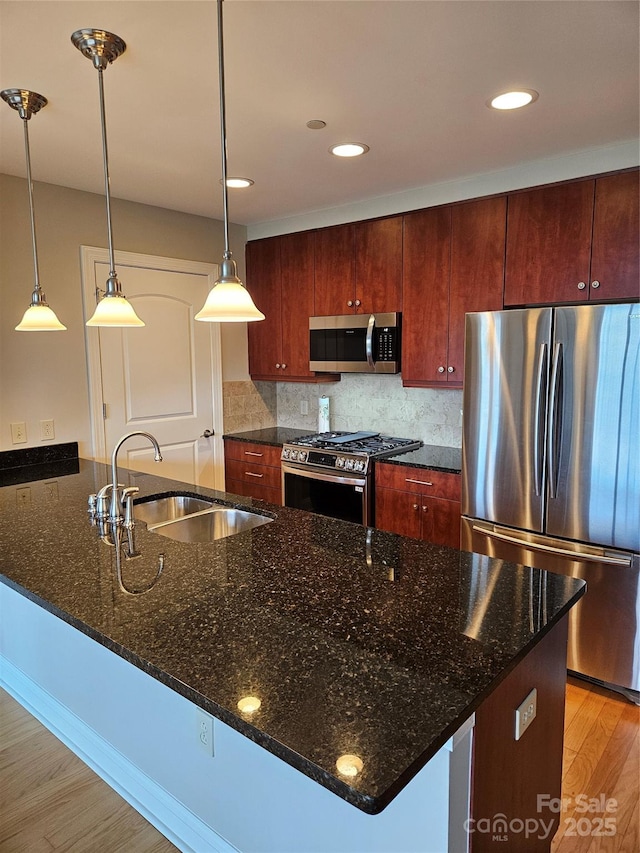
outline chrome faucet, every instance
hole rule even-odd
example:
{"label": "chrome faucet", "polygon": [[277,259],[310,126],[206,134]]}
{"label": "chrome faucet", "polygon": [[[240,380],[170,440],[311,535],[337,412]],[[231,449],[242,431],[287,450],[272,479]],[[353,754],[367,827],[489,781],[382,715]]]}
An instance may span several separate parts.
{"label": "chrome faucet", "polygon": [[[111,499],[108,520],[113,523],[122,523],[124,516],[124,511],[121,496],[119,490],[117,464],[117,455],[120,448],[126,440],[134,436],[141,436],[147,438],[153,446],[155,451],[154,460],[158,462],[162,461],[162,457],[159,445],[154,436],[149,433],[141,431],[137,431],[125,435],[119,439],[114,448],[112,455],[112,483],[104,487],[101,493],[106,492],[110,487],[111,491]],[[129,504],[128,511],[128,523],[132,524],[131,508]],[[133,494],[132,489],[126,489],[127,497],[130,500]]]}

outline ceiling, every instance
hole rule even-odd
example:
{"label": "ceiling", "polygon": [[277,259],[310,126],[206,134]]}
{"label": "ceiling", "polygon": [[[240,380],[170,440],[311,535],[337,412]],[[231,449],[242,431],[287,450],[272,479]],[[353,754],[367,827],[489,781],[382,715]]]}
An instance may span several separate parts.
{"label": "ceiling", "polygon": [[[230,220],[249,224],[284,218],[637,139],[639,120],[638,3],[594,0],[325,0],[226,0],[224,5],[229,173],[254,178],[252,189],[230,191]],[[104,74],[112,194],[116,197],[216,218],[222,217],[215,3],[208,0],[115,1],[1,0],[0,5],[0,88],[30,88],[46,96],[50,103],[29,124],[34,179],[102,194],[103,188],[97,73],[72,45],[69,37],[76,28],[100,27],[122,36],[128,49]],[[22,128],[17,113],[0,101],[0,172],[25,175]],[[534,88],[541,96],[532,106],[509,114],[490,110],[484,104],[494,94],[515,87]],[[329,145],[348,140],[365,142],[372,150],[360,159],[346,160],[328,155]],[[309,119],[324,119],[326,128],[314,131],[305,127]]]}

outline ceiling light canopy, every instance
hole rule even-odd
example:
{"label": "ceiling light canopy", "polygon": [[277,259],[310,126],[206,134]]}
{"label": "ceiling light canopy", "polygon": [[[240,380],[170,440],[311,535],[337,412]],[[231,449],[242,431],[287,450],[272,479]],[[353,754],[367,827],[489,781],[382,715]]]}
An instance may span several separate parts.
{"label": "ceiling light canopy", "polygon": [[360,143],[343,143],[332,146],[329,151],[336,156],[343,157],[355,157],[360,156],[366,153],[370,150],[366,144]]}
{"label": "ceiling light canopy", "polygon": [[1,96],[9,106],[16,110],[23,121],[27,179],[29,202],[35,285],[30,306],[25,312],[21,321],[15,328],[18,331],[53,331],[66,330],[65,326],[59,321],[55,313],[47,304],[45,295],[40,286],[33,197],[33,184],[32,179],[28,127],[28,122],[32,116],[48,103],[45,97],[35,92],[24,89],[7,89],[0,92]]}
{"label": "ceiling light canopy", "polygon": [[74,45],[86,58],[90,59],[98,74],[103,156],[109,261],[110,270],[106,285],[106,291],[97,305],[93,316],[86,322],[86,326],[111,327],[138,327],[146,325],[137,316],[134,310],[122,292],[115,267],[112,228],[109,168],[107,142],[103,76],[103,72],[106,67],[126,51],[126,44],[118,35],[99,29],[82,29],[72,33],[71,40]]}
{"label": "ceiling light canopy", "polygon": [[224,72],[224,52],[222,0],[217,0],[218,55],[219,73],[220,119],[223,198],[224,228],[224,250],[220,276],[214,284],[202,308],[195,316],[196,320],[207,322],[250,322],[264,320],[265,316],[256,308],[250,295],[237,275],[237,267],[229,247],[228,187],[227,166],[226,114]]}
{"label": "ceiling light canopy", "polygon": [[529,89],[522,89],[505,92],[494,97],[488,102],[488,106],[498,110],[509,110],[518,109],[533,103],[539,96],[537,91]]}

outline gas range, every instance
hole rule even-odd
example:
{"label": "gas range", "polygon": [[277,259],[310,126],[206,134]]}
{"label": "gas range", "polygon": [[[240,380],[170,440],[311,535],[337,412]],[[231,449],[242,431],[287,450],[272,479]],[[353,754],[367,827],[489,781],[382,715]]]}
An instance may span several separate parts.
{"label": "gas range", "polygon": [[327,432],[300,437],[284,445],[281,456],[282,461],[304,467],[313,467],[333,470],[337,473],[352,472],[363,475],[368,473],[370,459],[384,457],[417,449],[422,445],[422,441],[388,436],[366,431],[354,432]]}

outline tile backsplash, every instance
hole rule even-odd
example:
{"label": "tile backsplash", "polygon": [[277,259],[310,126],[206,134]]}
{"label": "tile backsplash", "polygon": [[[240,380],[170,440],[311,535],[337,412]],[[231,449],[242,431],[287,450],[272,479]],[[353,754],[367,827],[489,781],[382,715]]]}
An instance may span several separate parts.
{"label": "tile backsplash", "polygon": [[236,432],[276,425],[304,429],[315,433],[318,428],[318,399],[325,394],[330,399],[330,427],[335,430],[375,430],[395,436],[420,439],[427,444],[460,447],[462,438],[462,390],[403,388],[401,376],[373,376],[358,374],[343,374],[340,382],[315,385],[299,383],[241,382],[224,382],[224,432]]}

